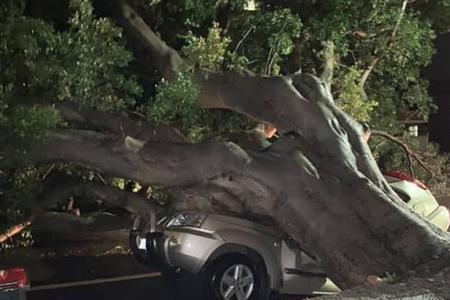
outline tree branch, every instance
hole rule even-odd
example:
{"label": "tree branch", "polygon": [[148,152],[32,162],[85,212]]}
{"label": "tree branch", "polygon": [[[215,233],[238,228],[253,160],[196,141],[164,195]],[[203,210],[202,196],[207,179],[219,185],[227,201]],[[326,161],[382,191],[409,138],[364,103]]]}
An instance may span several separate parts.
{"label": "tree branch", "polygon": [[234,170],[244,167],[251,162],[251,158],[240,148],[232,143],[218,143],[205,145],[199,144],[181,144],[150,142],[135,139],[128,136],[123,137],[82,130],[59,130],[49,134],[47,145],[34,154],[33,160],[39,163],[58,162],[73,163],[101,170],[113,176],[130,179],[146,185],[157,184],[168,186],[187,186],[204,182],[205,179],[216,176],[228,170]]}
{"label": "tree branch", "polygon": [[316,77],[308,74],[295,74],[289,77],[285,76],[272,77],[266,76],[260,76],[243,72],[229,72],[224,74],[197,73],[195,79],[201,90],[198,104],[204,108],[225,108],[244,114],[256,120],[274,125],[280,133],[296,132],[300,135],[309,143],[311,148],[315,149],[320,157],[341,157],[338,161],[344,165],[355,166],[356,162],[346,135],[334,113],[330,107],[334,107],[334,101],[328,85]]}
{"label": "tree branch", "polygon": [[57,108],[61,115],[68,121],[72,123],[90,125],[96,129],[121,136],[131,136],[137,139],[145,141],[183,143],[187,143],[189,142],[180,131],[173,127],[162,124],[157,124],[150,122],[142,117],[136,119],[131,119],[129,115],[122,113],[101,112],[91,110],[79,109],[73,104],[69,103],[65,103],[58,106]]}
{"label": "tree branch", "polygon": [[106,239],[127,239],[132,223],[132,219],[117,216],[106,213],[90,213],[80,217],[69,213],[51,212],[46,212],[34,221],[32,228],[36,235],[43,235],[47,238],[59,240],[70,240],[72,241]]}
{"label": "tree branch", "polygon": [[157,214],[165,210],[163,207],[155,204],[149,199],[148,199],[142,195],[136,193],[128,192],[113,187],[100,185],[92,183],[88,183],[74,188],[75,191],[85,197],[103,201],[114,207],[121,207],[136,215],[148,215],[151,211],[155,211]]}
{"label": "tree branch", "polygon": [[121,207],[136,215],[148,216],[152,210],[157,214],[165,210],[162,207],[154,204],[143,196],[135,193],[126,192],[116,188],[92,183],[80,184],[66,183],[62,185],[59,179],[58,182],[47,183],[46,192],[39,196],[37,198],[32,209],[32,214],[26,220],[19,224],[12,226],[3,233],[0,234],[0,244],[4,242],[8,239],[19,233],[32,224],[35,219],[40,217],[46,211],[48,207],[56,203],[64,203],[68,200],[70,196],[75,196],[91,198],[102,201],[116,207]]}
{"label": "tree branch", "polygon": [[[407,5],[411,2],[408,0],[404,0],[402,4],[402,5],[399,16],[391,34],[389,38],[386,43],[386,48],[385,52],[386,52],[387,49],[391,48],[400,26],[406,11]],[[374,57],[371,62],[370,62],[368,67],[361,77],[360,85],[361,89],[363,89],[370,75],[373,71],[381,59],[384,57],[385,53],[382,53],[382,54],[377,57]]]}
{"label": "tree branch", "polygon": [[399,139],[393,136],[386,132],[382,131],[371,131],[371,135],[374,136],[379,136],[387,139],[397,144],[402,147],[407,157],[409,170],[412,177],[415,178],[414,172],[412,166],[412,159],[416,160],[419,165],[428,172],[431,176],[440,180],[442,180],[442,178],[441,177],[437,175],[436,171],[432,169],[429,165],[424,162],[418,154],[410,149],[408,145]]}
{"label": "tree branch", "polygon": [[4,232],[0,234],[0,244],[4,243],[4,242],[23,231],[25,229],[30,226],[34,218],[34,215],[23,222],[19,224],[13,226],[9,228]]}
{"label": "tree branch", "polygon": [[331,86],[331,85],[333,78],[334,68],[336,64],[336,60],[335,47],[333,43],[334,42],[328,41],[324,43],[324,49],[322,50],[324,63],[324,67],[321,75],[320,78]]}
{"label": "tree branch", "polygon": [[147,50],[151,57],[152,61],[157,67],[158,69],[167,80],[171,80],[175,78],[180,71],[184,68],[184,62],[177,52],[160,39],[149,27],[145,22],[126,1],[119,1],[118,10],[119,20],[124,30],[128,33],[135,39]]}
{"label": "tree branch", "polygon": [[47,186],[46,191],[36,198],[36,200],[31,210],[31,215],[22,222],[18,224],[14,225],[9,228],[3,233],[0,234],[0,244],[4,242],[10,238],[18,234],[31,225],[35,218],[44,213],[47,207],[58,202],[68,198],[72,190],[66,185],[60,186],[56,189],[53,183],[48,183]]}

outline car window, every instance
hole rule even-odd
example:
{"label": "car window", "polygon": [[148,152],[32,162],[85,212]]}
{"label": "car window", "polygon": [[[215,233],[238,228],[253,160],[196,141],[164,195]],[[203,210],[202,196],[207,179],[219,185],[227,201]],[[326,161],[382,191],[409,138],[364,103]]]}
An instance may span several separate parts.
{"label": "car window", "polygon": [[399,197],[406,203],[408,203],[411,199],[407,194],[399,190],[394,188],[394,190]]}

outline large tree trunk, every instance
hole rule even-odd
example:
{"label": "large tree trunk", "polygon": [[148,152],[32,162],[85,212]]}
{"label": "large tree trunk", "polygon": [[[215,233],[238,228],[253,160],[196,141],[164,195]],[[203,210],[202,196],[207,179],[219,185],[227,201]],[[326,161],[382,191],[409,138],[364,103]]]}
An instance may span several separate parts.
{"label": "large tree trunk", "polygon": [[[282,230],[300,244],[316,254],[320,258],[327,273],[340,287],[346,288],[364,283],[368,275],[382,275],[388,272],[400,276],[408,274],[408,270],[426,265],[433,266],[428,272],[436,270],[437,262],[448,263],[450,237],[410,211],[391,189],[380,172],[366,143],[360,137],[362,127],[337,108],[331,95],[329,84],[311,75],[297,74],[290,76],[265,77],[242,73],[215,74],[198,72],[194,78],[201,90],[199,105],[205,108],[225,108],[274,125],[283,136],[270,147],[262,151],[246,151],[232,143],[196,144],[161,142],[146,138],[130,130],[125,134],[109,130],[108,134],[84,130],[61,130],[50,133],[48,144],[33,156],[36,162],[70,162],[95,168],[111,175],[131,179],[147,185],[156,184],[194,193],[196,189],[205,189],[214,194],[213,205],[207,205],[208,198],[204,197],[194,207],[209,210],[233,209],[243,212],[262,213],[273,218]],[[153,59],[161,58],[161,72],[171,79],[182,64],[178,56],[153,34],[138,15],[129,6],[122,6],[124,27],[148,49]]]}

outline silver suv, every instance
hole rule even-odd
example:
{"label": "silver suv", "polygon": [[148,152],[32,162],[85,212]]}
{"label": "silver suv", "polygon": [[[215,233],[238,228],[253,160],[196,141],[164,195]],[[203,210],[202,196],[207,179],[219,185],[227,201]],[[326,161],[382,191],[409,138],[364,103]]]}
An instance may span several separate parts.
{"label": "silver suv", "polygon": [[[261,218],[249,220],[238,215],[228,214],[209,214],[197,212],[181,212],[173,215],[164,217],[154,224],[147,225],[147,229],[143,230],[138,220],[130,234],[130,246],[139,259],[158,268],[166,275],[179,277],[195,275],[203,282],[202,287],[218,299],[244,300],[249,299],[265,299],[270,291],[282,293],[307,295],[335,293],[339,291],[338,287],[328,279],[321,267],[318,259],[304,251],[293,251],[289,237],[280,238],[281,234],[270,226],[270,221]],[[426,187],[421,183],[399,173],[392,172],[385,176],[389,183],[405,202],[417,213],[444,230],[448,229],[450,222],[447,208],[440,206]]]}

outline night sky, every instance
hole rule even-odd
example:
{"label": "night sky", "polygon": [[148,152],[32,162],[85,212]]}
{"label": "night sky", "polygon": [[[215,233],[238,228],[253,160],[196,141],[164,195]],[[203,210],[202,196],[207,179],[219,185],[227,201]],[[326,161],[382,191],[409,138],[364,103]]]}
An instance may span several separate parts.
{"label": "night sky", "polygon": [[424,74],[430,81],[430,94],[439,108],[438,112],[430,116],[430,139],[434,142],[439,143],[442,150],[446,151],[450,151],[450,33],[439,36],[436,40],[437,53],[433,59],[432,64],[425,70]]}
{"label": "night sky", "polygon": [[432,85],[437,89],[442,88],[449,90],[450,88],[447,83],[446,87],[438,81],[447,81],[449,84],[450,74],[450,33],[438,36],[435,42],[436,47],[438,52],[434,57],[431,65],[426,69],[425,73],[428,79],[432,81]]}

